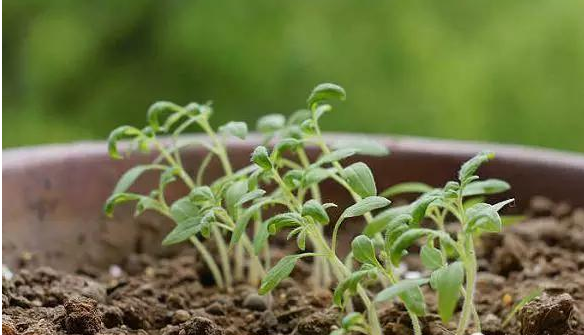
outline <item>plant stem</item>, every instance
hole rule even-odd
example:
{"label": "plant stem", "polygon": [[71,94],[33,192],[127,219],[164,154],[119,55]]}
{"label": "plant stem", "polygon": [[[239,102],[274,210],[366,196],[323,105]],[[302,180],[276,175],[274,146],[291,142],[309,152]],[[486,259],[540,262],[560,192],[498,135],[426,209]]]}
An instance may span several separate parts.
{"label": "plant stem", "polygon": [[[466,255],[464,262],[466,281],[465,290],[466,294],[464,301],[460,319],[457,330],[456,335],[464,335],[468,325],[473,308],[474,300],[475,282],[477,269],[476,256],[474,250],[472,236],[463,235],[465,247]],[[480,327],[480,324],[477,324],[476,327]]]}
{"label": "plant stem", "polygon": [[228,255],[227,248],[221,232],[217,226],[213,225],[212,228],[212,233],[215,239],[219,253],[223,275],[225,279],[226,287],[231,288],[233,283],[232,280],[230,262]]}
{"label": "plant stem", "polygon": [[190,240],[195,247],[202,256],[213,276],[217,285],[220,289],[224,289],[225,285],[219,268],[211,255],[203,244],[202,244],[194,235],[190,237]]}

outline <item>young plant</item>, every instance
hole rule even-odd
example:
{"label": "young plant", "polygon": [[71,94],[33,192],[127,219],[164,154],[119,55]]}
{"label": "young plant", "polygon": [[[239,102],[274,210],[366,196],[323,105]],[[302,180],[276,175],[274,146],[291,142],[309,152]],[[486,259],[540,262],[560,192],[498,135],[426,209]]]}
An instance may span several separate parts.
{"label": "young plant", "polygon": [[[458,180],[449,182],[442,189],[432,189],[426,185],[418,183],[407,183],[394,186],[382,193],[391,196],[401,193],[423,193],[418,199],[409,205],[391,208],[377,215],[364,230],[364,233],[353,240],[353,256],[360,250],[360,258],[355,257],[367,270],[386,275],[393,284],[378,293],[374,301],[379,302],[400,297],[408,309],[418,315],[423,315],[425,308],[424,298],[420,287],[427,284],[438,293],[438,312],[443,321],[447,322],[451,319],[459,297],[463,297],[464,301],[456,334],[464,335],[472,316],[476,330],[480,332],[480,321],[474,305],[475,284],[477,264],[473,240],[485,232],[500,232],[503,224],[498,211],[514,200],[508,200],[492,205],[482,202],[485,195],[507,191],[510,187],[506,182],[496,179],[480,180],[475,174],[480,165],[492,159],[494,155],[490,152],[482,152],[463,164],[458,174]],[[431,273],[430,278],[410,279],[395,282],[394,270],[400,263],[408,248],[421,238],[426,240],[420,251],[421,262]],[[445,231],[445,221],[449,214],[461,224],[455,238]],[[421,228],[420,224],[425,217],[436,223],[436,229]],[[376,243],[369,238],[380,232],[384,232],[384,238],[377,244],[379,252],[375,249]],[[353,276],[358,283],[364,277],[357,271]],[[414,324],[414,332],[419,335],[422,331]],[[379,253],[381,261],[376,258]]]}
{"label": "young plant", "polygon": [[[171,219],[176,225],[163,241],[163,245],[170,245],[189,240],[195,246],[210,270],[219,288],[231,288],[234,280],[241,280],[244,272],[243,249],[247,251],[250,262],[248,277],[249,283],[256,284],[265,271],[254,252],[250,239],[246,236],[241,237],[236,243],[231,243],[231,247],[236,249],[235,269],[232,270],[226,238],[227,233],[236,231],[237,226],[236,222],[247,219],[245,207],[251,203],[258,203],[265,192],[249,181],[249,174],[254,170],[253,166],[234,172],[227,154],[225,143],[226,137],[235,137],[243,139],[247,136],[247,125],[242,122],[230,122],[220,127],[216,133],[208,123],[213,111],[209,104],[202,105],[195,103],[181,106],[168,102],[157,102],[150,107],[147,115],[148,125],[141,129],[130,126],[121,126],[111,132],[108,142],[109,153],[112,158],[119,159],[123,158],[118,148],[118,142],[123,139],[129,139],[129,151],[137,150],[147,153],[154,149],[158,154],[150,164],[134,166],[122,176],[104,207],[105,213],[111,216],[116,206],[122,203],[133,201],[136,205],[135,216],[147,210],[154,210]],[[181,158],[180,150],[193,144],[207,149],[208,153],[201,163],[195,176],[190,175]],[[159,186],[147,194],[130,193],[131,186],[145,173],[152,171],[159,172]],[[171,203],[165,198],[165,191],[168,184],[181,180],[190,190],[189,194]],[[220,161],[225,175],[209,185],[203,185],[203,178],[210,161],[215,158]],[[180,135],[192,126],[199,126],[208,136],[208,140],[181,138]],[[214,238],[218,251],[220,263],[219,265],[200,238]]]}

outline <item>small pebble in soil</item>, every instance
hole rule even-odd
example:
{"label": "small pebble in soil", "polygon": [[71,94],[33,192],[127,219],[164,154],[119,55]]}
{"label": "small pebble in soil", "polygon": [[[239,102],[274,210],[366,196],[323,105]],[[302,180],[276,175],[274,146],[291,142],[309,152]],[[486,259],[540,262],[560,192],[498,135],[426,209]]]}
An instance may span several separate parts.
{"label": "small pebble in soil", "polygon": [[67,333],[76,334],[92,335],[98,333],[101,329],[101,325],[102,321],[100,312],[97,309],[97,301],[83,297],[75,297],[66,301],[64,305],[65,309],[65,317],[63,321],[63,325]]}
{"label": "small pebble in soil", "polygon": [[179,309],[181,310],[178,310],[173,313],[172,322],[174,324],[178,324],[183,323],[189,320],[190,316],[189,312],[185,310]]}
{"label": "small pebble in soil", "polygon": [[108,271],[111,277],[118,278],[122,276],[123,272],[123,271],[119,265],[114,264],[110,266]]}
{"label": "small pebble in soil", "polygon": [[225,315],[225,311],[223,306],[222,304],[218,302],[215,302],[205,308],[205,311],[210,314],[219,316],[220,315]]}
{"label": "small pebble in soil", "polygon": [[244,300],[243,305],[245,308],[256,311],[263,311],[267,309],[267,303],[266,298],[261,296],[256,293],[249,293]]}

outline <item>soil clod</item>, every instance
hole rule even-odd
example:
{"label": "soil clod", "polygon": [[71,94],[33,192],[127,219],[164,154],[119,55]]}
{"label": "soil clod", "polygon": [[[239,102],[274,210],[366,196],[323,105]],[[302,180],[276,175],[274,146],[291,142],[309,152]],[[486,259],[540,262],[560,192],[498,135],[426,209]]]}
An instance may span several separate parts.
{"label": "soil clod", "polygon": [[97,308],[97,302],[91,299],[82,297],[77,297],[67,300],[64,306],[66,315],[63,322],[63,326],[67,333],[76,334],[92,335],[95,334],[101,330],[101,315]]}
{"label": "soil clod", "polygon": [[557,296],[551,296],[545,295],[532,301],[522,308],[520,312],[521,326],[521,335],[564,335],[570,326],[569,321],[574,305],[574,301],[569,294],[565,293]]}
{"label": "soil clod", "polygon": [[267,308],[267,302],[265,297],[261,296],[256,293],[249,293],[243,302],[243,306],[248,309],[256,311],[265,311]]}

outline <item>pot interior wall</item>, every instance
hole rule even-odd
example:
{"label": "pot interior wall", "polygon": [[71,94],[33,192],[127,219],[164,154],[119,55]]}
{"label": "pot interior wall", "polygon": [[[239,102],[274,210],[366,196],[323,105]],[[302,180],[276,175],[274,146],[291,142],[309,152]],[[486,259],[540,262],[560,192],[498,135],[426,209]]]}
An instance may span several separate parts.
{"label": "pot interior wall", "polygon": [[[103,143],[82,143],[73,145],[40,147],[3,151],[3,263],[16,268],[22,258],[31,258],[39,264],[72,270],[84,265],[103,266],[119,262],[123,256],[133,252],[166,253],[173,250],[159,246],[162,237],[173,224],[155,214],[148,213],[137,218],[133,217],[132,206],[124,206],[116,210],[114,218],[106,218],[102,212],[102,206],[122,173],[137,163],[146,161],[148,157],[136,156],[120,161],[109,160]],[[420,181],[439,186],[454,178],[461,163],[478,151],[489,148],[497,152],[497,159],[480,170],[481,178],[496,177],[509,181],[514,189],[501,196],[517,198],[516,206],[512,211],[521,212],[533,196],[542,195],[556,201],[564,201],[576,206],[584,206],[584,157],[576,155],[516,147],[417,139],[400,139],[376,137],[390,148],[392,155],[385,157],[356,157],[370,164],[375,174],[379,190],[401,181]],[[249,154],[259,142],[256,137],[244,142],[231,142],[230,153],[235,166],[244,166],[249,160]],[[345,191],[327,182],[323,190],[326,200],[345,205],[351,203]],[[184,153],[184,164],[194,171],[206,153],[201,149],[192,149]],[[144,175],[134,190],[143,193],[158,182],[156,174]],[[184,187],[175,185],[169,189],[168,198],[175,198],[186,193]],[[345,229],[344,241],[348,242],[352,235],[359,230],[359,222]],[[209,170],[209,178],[217,177],[221,167],[215,162]],[[309,150],[312,157],[317,154],[316,150]],[[330,136],[331,141],[341,136]]]}

